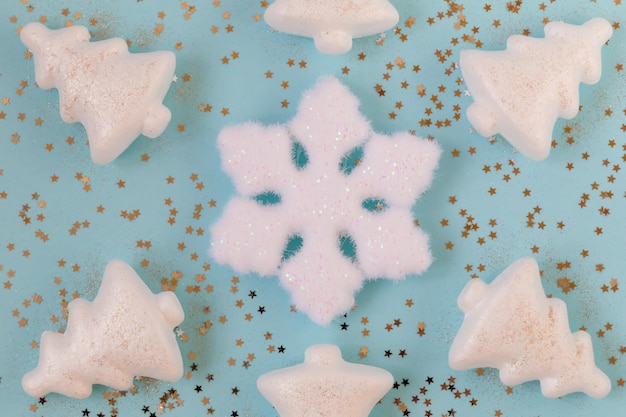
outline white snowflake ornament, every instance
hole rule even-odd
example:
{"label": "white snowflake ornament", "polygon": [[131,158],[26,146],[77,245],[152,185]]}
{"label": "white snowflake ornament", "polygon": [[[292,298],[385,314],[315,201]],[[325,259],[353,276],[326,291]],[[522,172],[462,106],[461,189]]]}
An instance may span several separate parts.
{"label": "white snowflake ornament", "polygon": [[390,372],[380,368],[359,364],[355,364],[344,361],[339,348],[334,345],[313,345],[306,349],[304,363],[264,374],[257,381],[257,387],[266,399],[274,406],[280,417],[316,417],[331,416],[354,417],[367,417],[374,406],[391,389],[394,379]]}
{"label": "white snowflake ornament", "polygon": [[557,118],[572,119],[579,111],[579,83],[596,84],[601,76],[601,48],[612,35],[612,26],[603,18],[594,18],[579,26],[558,22],[550,22],[544,28],[545,38],[535,38],[519,35],[509,37],[506,51],[463,50],[460,54],[460,65],[465,82],[474,101],[467,110],[467,117],[472,125],[481,136],[489,137],[499,133],[517,150],[530,159],[542,160],[548,157],[552,142],[552,134]]}
{"label": "white snowflake ornament", "polygon": [[611,381],[595,364],[591,337],[584,331],[570,332],[566,305],[562,300],[546,297],[542,287],[539,268],[533,257],[520,258],[502,272],[493,282],[487,284],[479,279],[469,281],[458,298],[458,305],[466,315],[449,352],[449,364],[455,371],[486,367],[498,368],[501,380],[505,385],[512,386],[539,379],[543,395],[551,398],[558,397],[574,392],[583,392],[594,398],[602,398],[611,391]]}
{"label": "white snowflake ornament", "polygon": [[175,55],[170,51],[130,54],[125,41],[119,37],[96,42],[89,42],[90,34],[85,26],[75,25],[56,30],[50,30],[40,23],[32,22],[21,29],[21,40],[34,55],[36,81],[39,87],[46,89],[57,88],[59,93],[59,109],[62,120],[68,123],[81,122],[86,131],[92,160],[99,164],[106,164],[118,157],[141,134],[151,138],[161,135],[170,122],[171,112],[162,103],[172,81],[175,68]]}
{"label": "white snowflake ornament", "polygon": [[327,54],[342,54],[351,50],[353,38],[363,37],[386,31],[399,22],[399,15],[396,9],[386,0],[277,0],[267,8],[263,18],[268,25],[275,29],[285,33],[309,37],[313,38],[317,49],[321,52]]}
{"label": "white snowflake ornament", "polygon": [[[424,272],[432,262],[427,235],[415,225],[411,210],[412,204],[430,185],[441,151],[434,142],[405,133],[388,136],[374,133],[365,118],[358,111],[358,99],[335,78],[329,77],[320,79],[315,87],[304,94],[294,119],[286,125],[263,126],[255,123],[247,123],[222,129],[217,140],[223,168],[232,178],[239,195],[225,205],[223,216],[211,227],[211,256],[221,263],[228,264],[240,273],[256,272],[262,275],[279,275],[282,284],[290,293],[298,309],[307,313],[315,323],[327,324],[336,316],[349,310],[354,305],[354,295],[364,280],[382,277],[398,280],[408,274]],[[340,166],[343,158],[357,147],[362,147],[364,156],[348,175]],[[339,245],[340,237],[348,234],[356,245],[356,260],[352,261],[342,254]],[[281,262],[288,238],[295,235],[302,237],[302,247],[296,254]],[[299,168],[292,162],[292,151],[295,141],[304,147],[309,163]],[[280,203],[262,205],[254,198],[268,192],[279,196]],[[370,211],[363,205],[367,199],[381,199],[381,210]]]}
{"label": "white snowflake ornament", "polygon": [[107,265],[99,292],[92,303],[78,298],[68,304],[69,317],[65,333],[45,331],[40,339],[40,352],[38,366],[22,378],[23,389],[33,397],[42,397],[53,391],[73,398],[86,398],[92,393],[92,384],[102,384],[117,390],[126,390],[132,387],[134,376],[144,376],[172,382],[181,378],[183,371],[182,358],[173,329],[183,321],[184,313],[175,293],[167,291],[154,295],[129,265],[119,260],[113,260]]}

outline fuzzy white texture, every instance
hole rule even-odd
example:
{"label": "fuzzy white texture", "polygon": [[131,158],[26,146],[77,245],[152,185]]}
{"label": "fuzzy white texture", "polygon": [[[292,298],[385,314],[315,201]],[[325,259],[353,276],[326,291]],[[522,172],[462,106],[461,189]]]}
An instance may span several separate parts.
{"label": "fuzzy white texture", "polygon": [[313,345],[306,349],[304,363],[264,374],[257,381],[257,387],[266,399],[274,406],[280,417],[320,417],[324,416],[367,417],[374,406],[391,388],[394,380],[392,375],[387,370],[371,366],[350,363],[343,360],[339,348],[334,345]]}
{"label": "fuzzy white texture", "polygon": [[[384,277],[396,280],[425,271],[432,262],[427,235],[414,224],[410,206],[431,184],[442,151],[435,142],[404,133],[387,136],[373,132],[368,122],[359,112],[357,98],[334,77],[320,78],[315,87],[305,92],[294,119],[286,125],[263,126],[255,123],[246,123],[222,129],[217,140],[223,168],[231,177],[239,194],[226,204],[222,217],[211,228],[211,256],[220,263],[229,265],[239,273],[258,273],[262,275],[279,275],[282,284],[291,294],[295,305],[316,323],[327,324],[335,317],[349,310],[354,305],[354,295],[364,280]],[[348,175],[338,165],[350,150],[363,146],[363,159]],[[340,252],[339,236],[345,233],[352,237],[356,247],[356,261],[352,262]],[[281,263],[288,236],[300,235],[304,241],[301,250]],[[300,143],[308,155],[308,164],[301,168],[294,166],[291,153],[294,141]],[[280,204],[260,205],[252,197],[270,191],[280,196]],[[388,207],[378,213],[363,208],[363,202],[371,198],[384,200]]]}
{"label": "fuzzy white texture", "polygon": [[458,305],[466,315],[449,352],[449,365],[456,370],[464,370],[485,367],[499,368],[501,381],[506,385],[512,386],[539,379],[543,396],[553,398],[576,392],[583,392],[594,398],[602,398],[611,391],[610,379],[595,364],[590,335],[584,331],[570,332],[566,305],[561,299],[546,297],[542,287],[539,269],[534,258],[526,257],[518,260],[508,267],[490,285],[476,278],[468,282],[458,298]]}
{"label": "fuzzy white texture", "polygon": [[596,84],[601,78],[601,48],[612,36],[612,28],[609,22],[601,18],[594,18],[579,26],[560,22],[551,22],[545,25],[545,38],[535,38],[519,35],[510,36],[505,51],[462,50],[460,56],[460,65],[465,82],[474,101],[467,109],[467,117],[478,133],[486,137],[500,133],[514,148],[527,157],[534,160],[542,160],[548,157],[552,142],[552,134],[557,118],[572,119],[579,111],[579,83]]}
{"label": "fuzzy white texture", "polygon": [[342,54],[348,52],[352,46],[352,39],[384,32],[394,26],[399,20],[399,13],[388,0],[276,0],[267,9],[264,15],[264,19],[269,26],[281,32],[313,38],[317,49],[322,53],[331,54]]}
{"label": "fuzzy white texture", "polygon": [[42,397],[52,391],[74,398],[86,398],[92,393],[92,384],[102,384],[117,390],[126,390],[132,387],[134,376],[142,376],[169,381],[176,381],[182,377],[183,369],[182,358],[173,329],[184,320],[184,312],[175,294],[168,291],[154,295],[133,269],[121,260],[113,260],[107,265],[97,297],[91,302],[77,298],[68,305],[69,318],[64,334],[48,331],[41,336],[39,361],[36,368],[23,376],[22,385],[25,391],[35,398]]}
{"label": "fuzzy white texture", "polygon": [[141,134],[151,138],[161,135],[171,120],[171,112],[162,103],[172,81],[175,68],[175,55],[168,51],[132,54],[128,52],[127,45],[123,39],[115,38],[89,43],[90,36],[87,27],[76,25],[56,30],[47,29],[42,23],[32,22],[23,27],[20,35],[22,41],[33,54],[37,85],[44,89],[58,88],[61,120],[70,123],[80,122],[86,130],[92,160],[98,164],[106,164],[118,157]]}

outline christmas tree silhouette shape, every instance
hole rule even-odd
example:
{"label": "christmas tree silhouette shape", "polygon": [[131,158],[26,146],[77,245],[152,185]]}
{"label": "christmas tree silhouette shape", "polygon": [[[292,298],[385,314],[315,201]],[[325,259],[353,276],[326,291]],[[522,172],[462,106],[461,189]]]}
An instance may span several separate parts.
{"label": "christmas tree silhouette shape", "polygon": [[570,332],[566,305],[562,300],[546,297],[542,287],[538,266],[534,258],[527,257],[519,259],[502,272],[493,282],[487,284],[479,279],[473,279],[465,286],[458,299],[459,307],[466,315],[449,352],[449,365],[456,370],[464,370],[485,367],[499,368],[501,381],[505,384],[511,386],[538,379],[545,397],[557,397],[574,392],[583,392],[595,398],[605,397],[611,390],[610,379],[595,365],[591,337],[584,331]]}
{"label": "christmas tree silhouette shape", "polygon": [[169,124],[171,113],[162,103],[172,81],[175,67],[175,55],[170,51],[130,54],[125,41],[119,37],[96,42],[89,42],[90,35],[86,27],[77,25],[51,31],[40,23],[32,22],[23,27],[20,35],[23,42],[34,55],[36,81],[39,87],[46,89],[57,88],[59,95],[59,109],[62,120],[69,123],[81,122],[87,133],[92,160],[99,164],[105,164],[115,159],[141,134],[151,138],[159,136]]}
{"label": "christmas tree silhouette shape", "polygon": [[39,362],[36,368],[25,375],[22,380],[23,389],[32,397],[42,397],[51,391],[75,398],[86,398],[92,393],[92,384],[102,384],[117,390],[125,390],[131,388],[135,376],[144,376],[169,381],[179,380],[183,372],[182,358],[173,329],[184,320],[184,313],[175,293],[167,291],[154,295],[131,267],[120,260],[113,260],[107,265],[99,291],[93,302],[77,298],[68,304],[69,316],[65,334],[47,331],[41,337]]}
{"label": "christmas tree silhouette shape", "polygon": [[269,6],[264,15],[264,19],[268,25],[282,32],[297,35],[312,37],[318,50],[323,53],[330,54],[344,54],[352,48],[352,39],[383,32],[394,26],[399,21],[399,15],[396,9],[386,0],[317,0],[313,2],[308,0],[277,0]]}
{"label": "christmas tree silhouette shape", "polygon": [[580,26],[557,22],[548,23],[545,27],[545,38],[535,38],[519,35],[509,37],[506,51],[462,50],[460,56],[460,65],[465,82],[474,101],[467,110],[467,117],[477,132],[486,137],[499,133],[515,148],[524,155],[535,160],[545,159],[550,151],[554,126],[558,117],[569,119],[575,117],[579,109],[579,83],[596,84],[601,76],[601,48],[612,35],[611,25],[603,18],[594,18]]}

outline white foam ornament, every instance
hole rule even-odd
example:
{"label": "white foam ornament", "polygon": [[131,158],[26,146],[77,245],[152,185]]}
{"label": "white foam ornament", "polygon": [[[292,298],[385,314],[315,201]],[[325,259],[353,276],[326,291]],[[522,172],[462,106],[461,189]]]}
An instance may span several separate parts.
{"label": "white foam ornament", "polygon": [[543,395],[552,398],[575,392],[583,392],[594,398],[602,398],[611,391],[611,381],[595,364],[591,337],[584,331],[570,332],[566,305],[561,299],[546,297],[542,287],[539,268],[534,258],[526,257],[518,260],[508,267],[491,283],[487,284],[479,279],[469,281],[458,298],[458,305],[465,315],[462,325],[456,336],[449,352],[449,365],[457,371],[485,367],[498,368],[501,381],[509,387],[533,380],[539,380]]}
{"label": "white foam ornament", "polygon": [[32,22],[21,29],[21,40],[33,54],[37,85],[44,89],[58,88],[61,119],[68,123],[80,122],[86,130],[92,160],[98,164],[106,164],[118,157],[141,134],[151,138],[161,135],[171,120],[171,112],[162,103],[172,81],[175,68],[175,55],[168,51],[129,54],[127,44],[123,39],[115,38],[89,43],[90,35],[86,26],[74,25],[56,30],[47,29],[42,23]]}
{"label": "white foam ornament", "polygon": [[558,118],[572,119],[579,111],[579,83],[596,84],[601,78],[601,48],[612,35],[612,26],[603,18],[594,18],[579,26],[558,22],[551,22],[545,25],[545,38],[535,38],[519,35],[508,38],[506,51],[463,50],[460,54],[460,65],[465,82],[474,102],[467,110],[467,118],[479,134],[489,137],[499,133],[517,150],[530,159],[542,160],[548,157],[551,148],[553,128]]}
{"label": "white foam ornament", "polygon": [[113,260],[107,265],[99,291],[93,302],[77,298],[68,304],[69,319],[64,333],[46,331],[41,336],[39,361],[36,368],[23,376],[22,385],[25,391],[33,397],[42,397],[51,392],[56,392],[73,398],[86,398],[92,393],[92,384],[102,384],[117,390],[126,390],[132,387],[134,376],[143,376],[172,382],[181,378],[183,371],[182,358],[173,329],[183,321],[184,313],[175,293],[167,291],[154,295],[133,269],[123,261]]}
{"label": "white foam ornament", "polygon": [[[230,175],[239,194],[228,202],[221,217],[211,228],[211,255],[217,262],[229,265],[239,273],[255,272],[264,275],[279,275],[281,283],[291,294],[297,308],[307,313],[314,322],[327,325],[335,316],[347,312],[354,304],[354,295],[364,280],[384,277],[396,280],[425,271],[432,261],[427,235],[415,225],[411,209],[414,202],[430,185],[441,151],[435,142],[404,133],[387,136],[375,133],[359,111],[357,98],[333,76],[319,80],[316,86],[304,94],[294,119],[286,125],[262,126],[254,122],[223,128],[217,139],[223,169]],[[342,161],[354,148],[363,148],[363,157],[349,174],[340,168]],[[351,236],[356,248],[354,261],[343,255],[339,243],[342,236]],[[302,237],[302,248],[286,260],[283,255],[289,238],[295,235]],[[309,161],[299,169],[292,160],[292,149],[297,141],[305,151]],[[281,197],[278,204],[260,204],[254,197],[269,192]],[[369,211],[364,204],[369,199],[385,200],[379,210]]]}
{"label": "white foam ornament", "polygon": [[285,33],[313,38],[317,49],[321,52],[327,54],[342,54],[351,50],[353,38],[358,38],[383,32],[394,26],[399,20],[399,13],[388,0],[276,0],[267,9],[264,15],[264,19],[268,25],[277,30]]}
{"label": "white foam ornament", "polygon": [[339,348],[334,345],[313,345],[306,349],[304,363],[264,374],[257,381],[257,387],[266,399],[274,406],[280,417],[316,417],[331,416],[354,417],[367,417],[374,406],[391,388],[394,381],[393,376],[386,370],[371,366],[351,363],[344,361]]}

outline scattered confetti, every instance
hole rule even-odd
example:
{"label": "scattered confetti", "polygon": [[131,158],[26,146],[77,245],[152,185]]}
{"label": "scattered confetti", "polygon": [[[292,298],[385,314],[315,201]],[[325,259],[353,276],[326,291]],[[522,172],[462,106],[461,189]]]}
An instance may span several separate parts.
{"label": "scattered confetti", "polygon": [[[262,19],[273,0],[246,2],[228,0],[157,2],[130,0],[95,2],[16,0],[4,3],[2,32],[4,60],[0,70],[0,315],[4,318],[2,347],[6,357],[0,366],[0,390],[7,415],[122,417],[173,415],[241,416],[278,414],[256,389],[256,378],[269,371],[301,362],[307,345],[330,342],[340,346],[346,361],[389,369],[395,375],[392,388],[371,411],[371,417],[480,417],[498,415],[505,417],[620,414],[626,377],[623,284],[624,177],[626,117],[623,36],[624,2],[573,2],[532,0],[478,3],[438,0],[431,2],[392,2],[401,19],[384,34],[355,39],[351,50],[337,57],[320,54],[309,40],[274,32]],[[321,75],[334,75],[359,98],[362,113],[380,133],[403,132],[437,141],[443,150],[432,188],[411,206],[411,222],[430,234],[433,264],[422,276],[398,281],[374,280],[362,286],[354,306],[322,328],[301,314],[273,279],[263,279],[219,264],[207,254],[211,225],[218,221],[235,192],[231,179],[222,171],[215,140],[222,129],[252,119],[263,125],[283,124],[294,117],[303,91]],[[57,394],[35,399],[24,394],[19,378],[37,365],[41,332],[66,330],[69,303],[76,298],[94,299],[107,261],[114,258],[129,259],[152,291],[174,290],[185,311],[185,323],[174,333],[183,357],[183,378],[173,383],[138,377],[127,391],[95,386],[93,395],[79,402]],[[470,278],[490,282],[516,258],[533,255],[543,267],[541,282],[547,295],[566,301],[571,328],[587,331],[593,341],[596,364],[609,376],[614,389],[598,402],[580,394],[566,401],[544,399],[534,382],[508,388],[491,368],[452,372],[446,355],[463,315],[455,306],[457,295]],[[578,113],[573,120],[557,120],[551,135],[551,157],[539,165],[511,151],[501,136],[481,140],[465,117],[472,100],[458,63],[461,49],[501,50],[511,35],[542,37],[548,21],[581,24],[595,15],[609,20],[615,34],[602,48],[603,74],[597,86],[581,86]],[[52,29],[87,26],[93,43],[122,36],[130,52],[172,51],[177,57],[176,77],[163,101],[173,118],[159,140],[137,140],[109,165],[101,166],[92,163],[83,126],[60,122],[58,92],[37,88],[32,53],[20,42],[20,30],[35,20]]]}

